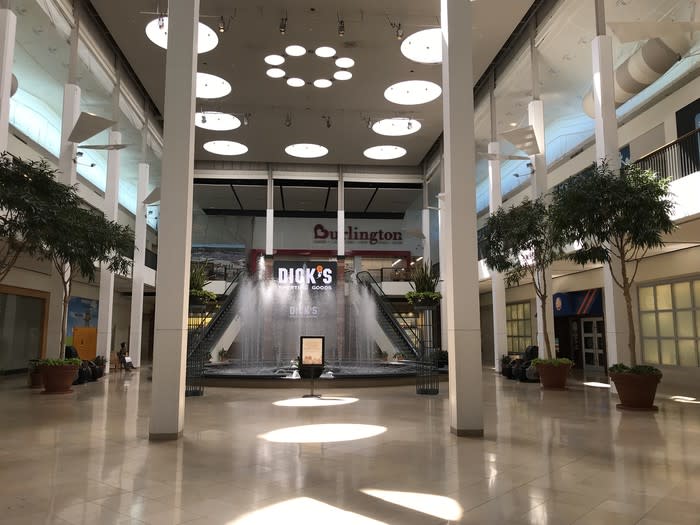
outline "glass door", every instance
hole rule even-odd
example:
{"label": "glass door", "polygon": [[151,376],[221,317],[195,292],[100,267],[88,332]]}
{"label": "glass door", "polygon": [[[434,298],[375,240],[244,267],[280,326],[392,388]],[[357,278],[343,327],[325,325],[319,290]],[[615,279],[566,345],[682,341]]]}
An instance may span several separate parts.
{"label": "glass door", "polygon": [[606,375],[607,362],[605,348],[605,335],[604,320],[601,318],[587,318],[581,320],[581,334],[583,357],[584,372],[594,374]]}

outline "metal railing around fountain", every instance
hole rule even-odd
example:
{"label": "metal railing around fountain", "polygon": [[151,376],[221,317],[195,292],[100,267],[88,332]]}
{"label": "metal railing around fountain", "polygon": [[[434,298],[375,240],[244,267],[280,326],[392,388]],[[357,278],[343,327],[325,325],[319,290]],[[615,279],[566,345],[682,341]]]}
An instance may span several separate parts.
{"label": "metal railing around fountain", "polygon": [[356,275],[357,280],[369,290],[377,305],[380,313],[384,322],[379,323],[385,331],[388,329],[397,337],[391,338],[393,343],[401,347],[396,349],[401,353],[407,356],[416,357],[420,355],[419,348],[421,344],[419,335],[412,329],[407,319],[399,312],[394,307],[389,300],[379,284],[369,272],[363,271]]}
{"label": "metal railing around fountain", "polygon": [[217,309],[211,317],[205,313],[200,317],[191,315],[188,322],[188,344],[186,368],[186,396],[203,396],[204,389],[200,382],[204,370],[204,366],[209,360],[212,350],[211,345],[217,341],[221,331],[227,328],[226,321],[232,321],[231,315],[239,289],[238,282],[243,272],[239,271],[231,279],[223,295],[224,299],[219,304]]}

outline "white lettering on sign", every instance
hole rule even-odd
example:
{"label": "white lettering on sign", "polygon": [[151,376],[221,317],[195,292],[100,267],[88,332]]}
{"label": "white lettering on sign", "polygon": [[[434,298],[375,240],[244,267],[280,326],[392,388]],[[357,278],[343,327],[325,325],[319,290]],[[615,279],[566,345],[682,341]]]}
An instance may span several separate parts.
{"label": "white lettering on sign", "polygon": [[[330,268],[324,268],[320,265],[315,268],[278,268],[278,284],[303,285],[317,285],[319,282],[326,285],[332,284],[333,280],[333,270]],[[312,289],[330,289],[330,287],[325,287],[317,286]]]}
{"label": "white lettering on sign", "polygon": [[[380,243],[395,243],[403,241],[402,232],[394,232],[381,230],[371,231],[364,231],[352,226],[348,226],[344,231],[345,240],[350,243],[359,243],[364,242],[373,245]],[[314,234],[313,238],[314,242],[322,242],[326,240],[337,240],[338,235],[337,231],[329,230],[325,228],[321,223],[314,226]]]}

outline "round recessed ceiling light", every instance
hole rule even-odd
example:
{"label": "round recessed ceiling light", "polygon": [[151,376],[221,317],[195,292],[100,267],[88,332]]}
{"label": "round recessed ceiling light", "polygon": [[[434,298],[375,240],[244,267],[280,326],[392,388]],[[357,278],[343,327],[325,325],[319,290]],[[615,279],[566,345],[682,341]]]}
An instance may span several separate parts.
{"label": "round recessed ceiling light", "polygon": [[197,112],[195,115],[195,125],[200,128],[217,131],[228,131],[236,129],[241,126],[241,121],[236,116],[226,113],[210,111],[206,112]]}
{"label": "round recessed ceiling light", "polygon": [[305,85],[306,83],[303,79],[294,77],[287,79],[287,84],[291,87],[301,87]]}
{"label": "round recessed ceiling light", "polygon": [[196,77],[196,97],[210,99],[223,97],[227,95],[231,92],[231,86],[225,79],[210,74],[197,72]]}
{"label": "round recessed ceiling light", "polygon": [[305,143],[291,144],[285,148],[285,151],[288,155],[300,158],[317,158],[325,156],[328,152],[328,149],[321,145]]}
{"label": "round recessed ceiling light", "polygon": [[328,58],[332,57],[336,54],[336,50],[334,48],[327,46],[320,46],[315,50],[315,54],[319,57],[324,58]]}
{"label": "round recessed ceiling light", "polygon": [[348,71],[342,70],[338,71],[336,71],[333,76],[336,80],[345,81],[343,80],[348,80],[352,78],[352,73]]}
{"label": "round recessed ceiling light", "polygon": [[330,80],[326,79],[318,79],[313,82],[313,83],[315,87],[320,88],[326,88],[331,87],[332,83]]}
{"label": "round recessed ceiling light", "polygon": [[205,150],[211,153],[219,155],[232,156],[240,155],[244,154],[248,151],[248,147],[240,143],[231,141],[219,140],[207,142],[203,145]]}
{"label": "round recessed ceiling light", "polygon": [[285,52],[287,55],[296,57],[301,56],[307,53],[307,50],[303,47],[299,45],[290,45],[285,48]]}
{"label": "round recessed ceiling light", "polygon": [[338,58],[335,62],[335,65],[340,68],[349,68],[353,67],[355,63],[353,59],[346,57],[340,57],[342,58]]}
{"label": "round recessed ceiling light", "polygon": [[[146,26],[145,31],[148,38],[155,44],[164,49],[167,49],[168,27],[168,16],[163,16],[150,21]],[[198,46],[197,51],[199,54],[208,52],[215,48],[218,44],[218,37],[214,31],[205,24],[198,23]]]}
{"label": "round recessed ceiling light", "polygon": [[264,61],[269,65],[274,66],[278,66],[284,63],[285,62],[285,58],[284,57],[280,55],[273,54],[265,57]]}
{"label": "round recessed ceiling light", "polygon": [[394,103],[404,105],[415,105],[427,103],[436,99],[440,96],[442,91],[440,86],[430,81],[416,80],[410,80],[397,83],[386,89],[384,95],[387,100]]}
{"label": "round recessed ceiling light", "polygon": [[439,27],[420,31],[413,34],[406,38],[401,45],[401,52],[407,58],[413,61],[421,63],[434,64],[442,62],[442,31]]}
{"label": "round recessed ceiling light", "polygon": [[285,76],[285,71],[279,68],[271,68],[266,71],[267,76],[268,76],[272,78],[281,78]]}
{"label": "round recessed ceiling light", "polygon": [[406,118],[391,118],[378,121],[373,124],[372,129],[377,134],[388,136],[401,136],[413,134],[420,130],[421,126],[420,122],[414,119]]}
{"label": "round recessed ceiling light", "polygon": [[407,153],[406,149],[397,146],[387,145],[382,145],[369,148],[364,151],[364,155],[368,158],[376,160],[390,160],[402,157]]}

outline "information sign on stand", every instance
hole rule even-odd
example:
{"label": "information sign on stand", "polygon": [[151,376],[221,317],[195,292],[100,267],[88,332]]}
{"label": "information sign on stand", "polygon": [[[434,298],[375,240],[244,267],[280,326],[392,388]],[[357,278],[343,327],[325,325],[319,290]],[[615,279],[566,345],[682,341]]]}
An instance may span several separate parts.
{"label": "information sign on stand", "polygon": [[322,397],[314,393],[314,386],[315,378],[321,375],[324,367],[325,349],[325,336],[300,336],[300,373],[302,377],[306,377],[310,376],[311,380],[311,393],[302,397]]}

